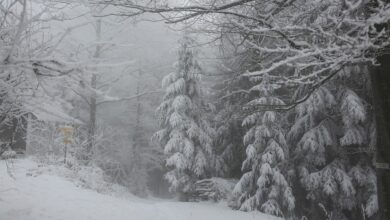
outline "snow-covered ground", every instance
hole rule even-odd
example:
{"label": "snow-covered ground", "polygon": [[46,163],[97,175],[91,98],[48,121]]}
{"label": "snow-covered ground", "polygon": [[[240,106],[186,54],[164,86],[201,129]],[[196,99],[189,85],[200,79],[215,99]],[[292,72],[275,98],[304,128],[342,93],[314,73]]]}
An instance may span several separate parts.
{"label": "snow-covered ground", "polygon": [[40,169],[37,163],[30,159],[26,158],[13,160],[12,171],[14,178],[10,177],[7,171],[5,161],[0,161],[0,220],[249,220],[253,219],[260,220],[271,220],[276,218],[255,212],[249,213],[231,210],[223,204],[203,203],[185,203],[172,201],[139,199],[133,196],[114,196],[106,194],[101,194],[95,191],[79,187],[73,181],[60,175]]}

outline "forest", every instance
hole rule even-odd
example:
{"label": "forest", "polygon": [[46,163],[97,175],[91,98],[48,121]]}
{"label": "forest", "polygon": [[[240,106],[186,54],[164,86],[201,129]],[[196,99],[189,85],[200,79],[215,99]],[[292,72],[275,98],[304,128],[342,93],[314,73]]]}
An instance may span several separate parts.
{"label": "forest", "polygon": [[0,220],[102,219],[167,220],[243,220],[247,219],[326,220],[385,220],[390,218],[390,56],[390,1],[385,0],[1,0],[0,8]]}

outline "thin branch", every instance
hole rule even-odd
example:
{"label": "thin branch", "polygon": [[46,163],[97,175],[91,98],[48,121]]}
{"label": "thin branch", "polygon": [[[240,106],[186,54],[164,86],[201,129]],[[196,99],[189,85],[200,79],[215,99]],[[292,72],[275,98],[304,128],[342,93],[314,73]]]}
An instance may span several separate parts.
{"label": "thin branch", "polygon": [[[262,104],[257,105],[253,105],[245,107],[244,106],[244,111],[247,110],[251,113],[257,112],[268,111],[266,110],[281,111],[288,111],[293,109],[299,105],[299,104],[303,103],[309,99],[314,92],[318,90],[321,86],[325,84],[338,74],[344,67],[347,64],[342,64],[339,68],[317,83],[313,85],[309,91],[306,95],[299,99],[291,103],[283,105],[260,105]],[[257,109],[253,111],[248,110],[250,109],[254,109],[252,108],[256,108]]]}
{"label": "thin branch", "polygon": [[146,92],[136,95],[128,97],[120,98],[114,98],[110,100],[111,99],[101,101],[96,104],[99,105],[109,103],[117,102],[130,101],[135,99],[146,95],[153,94],[163,93],[165,91],[150,91]]}

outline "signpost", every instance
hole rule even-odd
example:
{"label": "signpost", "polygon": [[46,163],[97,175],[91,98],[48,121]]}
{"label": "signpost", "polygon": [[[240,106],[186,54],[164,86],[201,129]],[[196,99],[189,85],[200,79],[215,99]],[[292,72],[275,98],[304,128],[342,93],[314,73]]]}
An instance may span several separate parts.
{"label": "signpost", "polygon": [[73,138],[74,128],[70,126],[64,126],[60,128],[60,132],[61,132],[63,136],[64,150],[64,164],[66,163],[67,155],[67,148],[68,144],[72,144],[73,140]]}

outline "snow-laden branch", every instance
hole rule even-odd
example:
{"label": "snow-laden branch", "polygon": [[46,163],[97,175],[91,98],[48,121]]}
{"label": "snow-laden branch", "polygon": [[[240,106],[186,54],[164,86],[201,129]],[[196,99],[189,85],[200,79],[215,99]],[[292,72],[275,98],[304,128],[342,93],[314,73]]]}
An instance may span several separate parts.
{"label": "snow-laden branch", "polygon": [[300,104],[305,102],[310,98],[312,94],[316,92],[320,87],[324,85],[340,72],[344,68],[346,64],[342,65],[338,68],[334,70],[324,78],[320,81],[312,85],[308,92],[304,95],[304,96],[292,101],[292,102],[284,104],[273,104],[269,105],[259,104],[247,105],[249,106],[244,106],[244,111],[249,112],[247,113],[262,112],[271,110],[276,111],[286,111],[294,109],[294,108]]}
{"label": "snow-laden branch", "polygon": [[7,63],[11,62],[9,60],[12,56],[14,52],[16,46],[19,42],[22,34],[25,28],[26,16],[27,6],[27,0],[23,0],[22,5],[23,10],[22,8],[21,16],[18,26],[17,31],[14,37],[13,36],[13,41],[9,51],[8,52],[4,61],[3,62],[3,63]]}
{"label": "snow-laden branch", "polygon": [[[216,5],[215,3],[211,3],[208,5],[203,5],[175,6],[163,5],[158,2],[151,1],[152,5],[154,4],[154,6],[142,5],[127,1],[121,1],[97,0],[96,3],[98,4],[111,5],[119,7],[126,8],[128,11],[120,13],[114,13],[102,15],[100,16],[109,16],[113,15],[120,16],[130,16],[128,17],[136,16],[147,13],[158,14],[167,19],[167,23],[177,23],[185,21],[202,15],[218,13],[230,13],[225,11],[225,10],[237,7],[255,1],[253,0],[240,0],[222,4],[223,5]],[[179,13],[172,17],[167,17],[172,13]],[[167,16],[162,15],[166,14]],[[187,14],[180,14],[185,13]]]}
{"label": "snow-laden branch", "polygon": [[104,96],[102,101],[100,101],[96,104],[98,105],[110,103],[117,102],[121,102],[134,100],[140,97],[153,94],[159,94],[164,93],[164,91],[160,91],[159,90],[155,91],[149,91],[145,92],[135,95],[127,97],[119,98],[118,97]]}

